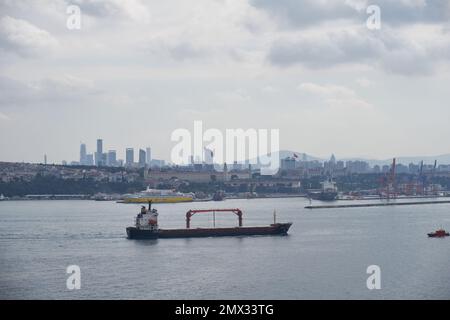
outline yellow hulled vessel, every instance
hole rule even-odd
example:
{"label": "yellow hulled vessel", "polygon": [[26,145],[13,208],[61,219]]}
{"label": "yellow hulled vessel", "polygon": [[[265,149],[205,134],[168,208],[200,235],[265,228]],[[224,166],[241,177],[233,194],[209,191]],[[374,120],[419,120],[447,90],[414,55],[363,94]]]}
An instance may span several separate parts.
{"label": "yellow hulled vessel", "polygon": [[182,193],[171,190],[163,189],[150,189],[148,186],[147,189],[138,193],[134,194],[129,194],[124,196],[122,202],[125,203],[147,203],[151,201],[153,203],[171,203],[188,202],[192,202],[194,198],[194,195],[190,193]]}

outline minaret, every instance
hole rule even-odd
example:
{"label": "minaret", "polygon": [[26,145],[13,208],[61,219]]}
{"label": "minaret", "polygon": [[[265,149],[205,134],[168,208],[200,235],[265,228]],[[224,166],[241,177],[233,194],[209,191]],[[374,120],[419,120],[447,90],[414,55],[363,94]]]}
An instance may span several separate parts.
{"label": "minaret", "polygon": [[223,174],[224,181],[229,181],[229,179],[227,165],[228,164],[224,163]]}

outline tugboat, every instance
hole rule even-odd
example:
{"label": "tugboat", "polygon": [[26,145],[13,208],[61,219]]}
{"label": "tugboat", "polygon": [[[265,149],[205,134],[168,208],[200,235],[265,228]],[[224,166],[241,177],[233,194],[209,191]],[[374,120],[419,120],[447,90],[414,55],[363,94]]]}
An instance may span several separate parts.
{"label": "tugboat", "polygon": [[450,235],[448,231],[447,233],[444,229],[439,229],[434,232],[430,233],[428,233],[429,238],[430,237],[434,237],[441,238],[446,237]]}
{"label": "tugboat", "polygon": [[[126,228],[126,232],[129,239],[147,239],[170,238],[214,237],[231,236],[273,235],[286,235],[292,223],[277,223],[275,211],[274,214],[274,223],[266,226],[243,227],[242,211],[239,209],[218,209],[196,210],[189,210],[186,214],[186,229],[159,229],[158,224],[158,213],[156,209],[151,209],[151,201],[147,209],[143,206],[140,213],[136,216],[135,222],[135,226]],[[200,228],[190,229],[190,220],[193,215],[199,213],[206,213],[212,211],[214,219],[214,228]],[[232,212],[238,216],[238,227],[215,228],[215,212]]]}

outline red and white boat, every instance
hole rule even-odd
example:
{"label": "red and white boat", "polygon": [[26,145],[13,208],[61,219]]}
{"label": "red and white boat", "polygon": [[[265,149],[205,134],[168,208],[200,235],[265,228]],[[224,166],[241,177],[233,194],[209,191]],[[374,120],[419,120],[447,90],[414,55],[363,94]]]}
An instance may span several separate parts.
{"label": "red and white boat", "polygon": [[429,238],[430,237],[436,237],[440,238],[449,236],[450,235],[448,231],[447,233],[444,229],[439,229],[434,232],[430,233],[428,233]]}

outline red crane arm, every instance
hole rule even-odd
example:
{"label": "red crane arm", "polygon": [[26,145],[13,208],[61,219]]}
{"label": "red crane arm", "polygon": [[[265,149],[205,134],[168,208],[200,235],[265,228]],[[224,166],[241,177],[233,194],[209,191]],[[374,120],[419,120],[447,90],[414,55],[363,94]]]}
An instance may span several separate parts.
{"label": "red crane arm", "polygon": [[240,209],[234,208],[236,209],[209,209],[191,210],[187,211],[186,216],[186,228],[190,229],[190,220],[193,215],[197,213],[219,212],[231,212],[237,215],[238,217],[238,221],[240,228],[242,225],[242,212]]}

